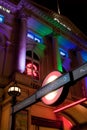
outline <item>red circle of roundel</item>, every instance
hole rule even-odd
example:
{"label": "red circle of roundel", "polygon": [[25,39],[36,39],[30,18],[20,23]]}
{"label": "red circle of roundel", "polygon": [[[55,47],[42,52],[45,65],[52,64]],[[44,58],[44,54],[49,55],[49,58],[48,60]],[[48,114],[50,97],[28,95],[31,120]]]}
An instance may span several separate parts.
{"label": "red circle of roundel", "polygon": [[[51,92],[43,97],[42,98],[41,100],[43,100],[41,101],[47,105],[51,105],[55,103],[60,97],[63,91],[63,87],[60,88],[56,90]],[[50,73],[49,73],[44,80],[42,84],[42,87],[51,82],[62,75],[59,71],[54,71]]]}

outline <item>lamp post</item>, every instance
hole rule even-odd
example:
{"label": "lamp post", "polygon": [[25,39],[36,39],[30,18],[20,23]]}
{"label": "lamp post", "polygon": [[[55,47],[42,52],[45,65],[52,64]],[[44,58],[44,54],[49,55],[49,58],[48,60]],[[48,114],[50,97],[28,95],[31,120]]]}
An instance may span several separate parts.
{"label": "lamp post", "polygon": [[17,83],[14,83],[14,85],[9,87],[8,92],[9,96],[12,96],[12,100],[11,104],[12,102],[12,107],[11,120],[11,128],[9,129],[14,130],[15,120],[15,114],[13,112],[13,107],[16,103],[16,97],[20,95],[21,95],[21,90],[19,86],[17,86]]}

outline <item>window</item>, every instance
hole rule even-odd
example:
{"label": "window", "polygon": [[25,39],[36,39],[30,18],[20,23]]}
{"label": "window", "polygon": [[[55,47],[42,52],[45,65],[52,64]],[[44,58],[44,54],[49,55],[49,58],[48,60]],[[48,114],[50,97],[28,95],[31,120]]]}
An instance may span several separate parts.
{"label": "window", "polygon": [[40,71],[39,58],[33,51],[27,51],[26,53],[27,57],[26,62],[26,67],[25,71],[27,75],[31,76],[33,79],[38,80],[39,80],[40,76]]}

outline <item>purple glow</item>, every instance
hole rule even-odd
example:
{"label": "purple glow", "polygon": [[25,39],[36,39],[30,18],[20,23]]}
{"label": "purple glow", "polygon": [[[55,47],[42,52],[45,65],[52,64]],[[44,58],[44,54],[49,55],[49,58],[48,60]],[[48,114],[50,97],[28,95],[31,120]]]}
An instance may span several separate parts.
{"label": "purple glow", "polygon": [[66,71],[70,71],[70,64],[71,60],[69,58],[65,58],[65,60],[63,62],[63,66]]}
{"label": "purple glow", "polygon": [[26,59],[25,61],[26,58],[26,54],[25,53],[26,49],[24,52],[24,48],[22,49],[21,50],[19,56],[18,66],[18,70],[22,73],[25,71],[25,67]]}
{"label": "purple glow", "polygon": [[20,28],[21,26],[20,31],[21,32],[20,35],[19,42],[18,55],[18,65],[17,68],[18,66],[18,71],[22,73],[25,71],[25,67],[26,63],[25,65],[26,61],[26,25],[27,23],[25,18],[22,18],[21,20],[21,24]]}
{"label": "purple glow", "polygon": [[87,77],[85,77],[86,89],[87,87]]}
{"label": "purple glow", "polygon": [[86,96],[87,98],[87,77],[85,77],[84,79],[85,83],[84,81],[85,85],[85,89],[84,93]]}

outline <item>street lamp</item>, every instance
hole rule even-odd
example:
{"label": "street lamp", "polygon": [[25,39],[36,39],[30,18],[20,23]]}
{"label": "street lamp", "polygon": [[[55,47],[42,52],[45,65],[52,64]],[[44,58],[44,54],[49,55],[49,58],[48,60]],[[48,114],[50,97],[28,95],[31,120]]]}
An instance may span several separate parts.
{"label": "street lamp", "polygon": [[8,92],[9,96],[12,96],[12,105],[15,105],[16,101],[16,97],[20,95],[21,95],[21,90],[19,86],[17,86],[17,83],[14,83],[14,85],[9,87]]}
{"label": "street lamp", "polygon": [[20,95],[21,95],[21,90],[19,86],[18,86],[16,82],[12,85],[14,86],[10,86],[8,90],[9,97],[10,96],[12,96],[12,107],[11,120],[11,125],[10,130],[15,130],[15,127],[14,129],[15,125],[15,114],[13,112],[13,107],[16,103],[16,97]]}

